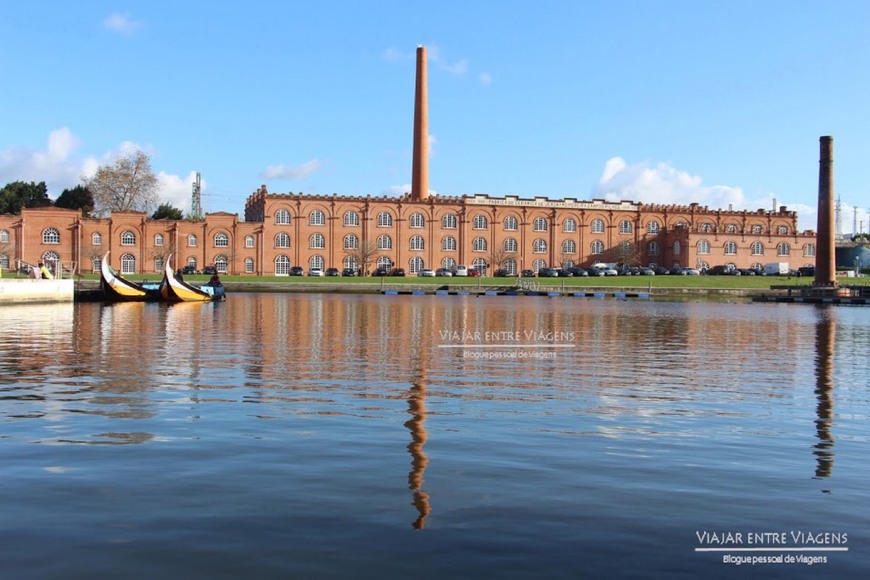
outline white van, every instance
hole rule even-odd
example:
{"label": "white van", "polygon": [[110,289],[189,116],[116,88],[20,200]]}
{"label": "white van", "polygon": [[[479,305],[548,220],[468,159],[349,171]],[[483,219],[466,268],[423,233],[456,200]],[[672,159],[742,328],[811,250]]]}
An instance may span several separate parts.
{"label": "white van", "polygon": [[463,276],[467,277],[468,275],[468,270],[467,266],[463,265],[458,265],[455,269],[454,275],[457,276]]}

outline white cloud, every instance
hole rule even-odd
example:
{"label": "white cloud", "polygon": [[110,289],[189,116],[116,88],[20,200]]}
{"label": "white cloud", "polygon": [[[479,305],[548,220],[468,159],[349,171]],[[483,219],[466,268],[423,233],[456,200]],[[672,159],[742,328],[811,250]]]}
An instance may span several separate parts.
{"label": "white cloud", "polygon": [[295,167],[288,167],[282,164],[278,165],[268,166],[265,170],[260,173],[260,177],[266,179],[280,179],[299,180],[307,177],[317,171],[321,168],[321,164],[318,159],[313,159]]}
{"label": "white cloud", "polygon": [[103,20],[104,27],[112,31],[122,34],[131,34],[141,27],[141,23],[134,20],[127,14],[114,13]]}
{"label": "white cloud", "polygon": [[478,76],[480,83],[484,86],[490,86],[493,81],[493,76],[487,72],[483,72]]}
{"label": "white cloud", "polygon": [[[605,199],[609,201],[629,200],[647,203],[688,205],[694,202],[712,209],[727,209],[742,210],[773,209],[773,200],[777,197],[772,194],[752,199],[748,199],[741,187],[726,185],[705,185],[701,177],[678,169],[666,163],[643,163],[629,164],[622,158],[617,156],[606,161],[601,176],[592,193],[593,197]],[[791,210],[798,211],[799,229],[816,229],[816,208],[801,204],[789,204],[786,199],[777,199],[777,206],[785,205]]]}
{"label": "white cloud", "polygon": [[[112,150],[99,155],[82,156],[76,154],[81,144],[79,139],[68,128],[64,127],[49,132],[45,149],[37,150],[20,147],[15,147],[0,151],[0,186],[14,181],[37,182],[45,181],[50,198],[55,199],[65,190],[80,184],[83,177],[90,177],[95,174],[99,166],[113,163],[118,157],[140,150],[152,155],[152,171],[154,148],[147,145],[143,146],[131,141],[124,141]],[[184,210],[190,207],[191,185],[195,177],[195,172],[190,172],[185,178],[154,170],[160,183],[159,199],[161,203],[169,203]],[[203,180],[203,192],[207,186]]]}

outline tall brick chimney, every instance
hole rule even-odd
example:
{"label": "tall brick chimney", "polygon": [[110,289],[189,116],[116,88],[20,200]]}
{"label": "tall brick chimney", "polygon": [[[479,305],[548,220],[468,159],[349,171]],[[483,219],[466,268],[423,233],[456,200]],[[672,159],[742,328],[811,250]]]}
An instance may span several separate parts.
{"label": "tall brick chimney", "polygon": [[416,78],[414,124],[412,177],[411,194],[413,200],[422,200],[428,198],[429,194],[428,163],[428,114],[426,52],[425,46],[418,46],[416,54]]}
{"label": "tall brick chimney", "polygon": [[817,242],[814,286],[837,287],[835,256],[835,225],[833,173],[833,136],[821,136],[820,141],[820,159],[817,221]]}

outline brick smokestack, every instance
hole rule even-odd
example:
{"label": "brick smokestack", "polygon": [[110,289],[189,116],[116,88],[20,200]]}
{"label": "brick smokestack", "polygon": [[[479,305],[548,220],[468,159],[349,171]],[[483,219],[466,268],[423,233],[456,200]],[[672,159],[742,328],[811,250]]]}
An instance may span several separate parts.
{"label": "brick smokestack", "polygon": [[427,86],[426,51],[425,47],[418,46],[416,54],[416,79],[414,124],[413,157],[411,195],[413,200],[422,200],[428,198],[429,192],[428,165],[428,109]]}
{"label": "brick smokestack", "polygon": [[820,156],[817,223],[817,240],[816,263],[814,285],[836,287],[835,238],[834,194],[833,177],[833,137],[823,135],[820,139]]}

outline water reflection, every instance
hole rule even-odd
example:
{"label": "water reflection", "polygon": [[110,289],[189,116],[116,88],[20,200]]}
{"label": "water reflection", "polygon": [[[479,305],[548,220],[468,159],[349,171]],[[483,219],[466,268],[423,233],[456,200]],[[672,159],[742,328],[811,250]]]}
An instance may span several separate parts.
{"label": "water reflection", "polygon": [[423,489],[424,474],[429,461],[423,448],[429,436],[425,427],[426,413],[426,386],[422,368],[421,374],[415,381],[413,386],[410,390],[408,400],[408,412],[413,417],[403,425],[410,431],[412,441],[407,447],[412,459],[412,468],[408,475],[409,488],[413,493],[413,503],[418,512],[418,516],[412,525],[416,529],[424,529],[425,521],[431,511],[429,496]]}
{"label": "water reflection", "polygon": [[836,311],[833,307],[820,307],[817,311],[817,320],[815,330],[815,341],[816,349],[815,366],[816,384],[815,393],[818,401],[816,411],[816,436],[818,440],[815,446],[815,452],[817,465],[815,472],[816,479],[830,477],[834,462],[834,439],[831,429],[833,424],[834,390],[834,355],[835,351]]}

